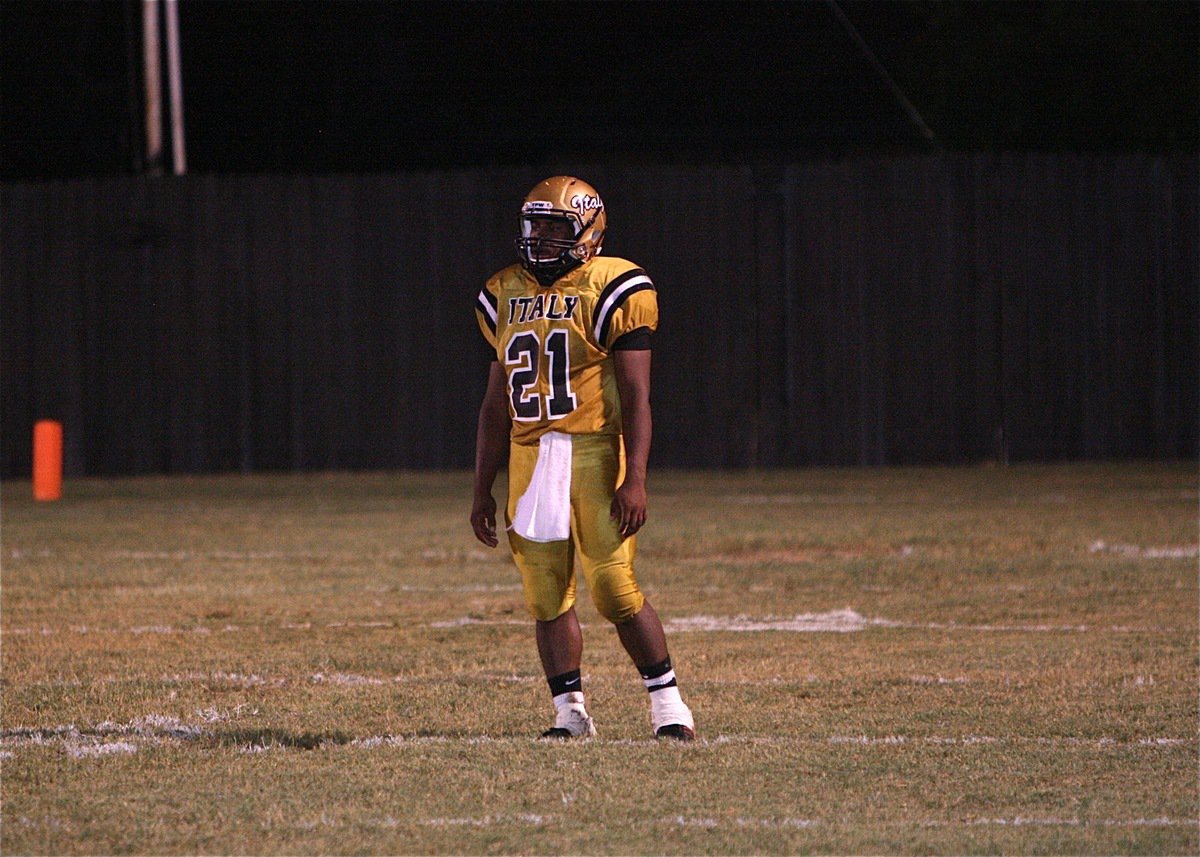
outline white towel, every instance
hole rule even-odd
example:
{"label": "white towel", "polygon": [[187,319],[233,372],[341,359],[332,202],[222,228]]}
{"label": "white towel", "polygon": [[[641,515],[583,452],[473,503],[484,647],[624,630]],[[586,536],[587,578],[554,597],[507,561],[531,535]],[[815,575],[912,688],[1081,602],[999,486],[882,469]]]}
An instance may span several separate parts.
{"label": "white towel", "polygon": [[528,488],[518,500],[512,528],[518,534],[529,541],[544,542],[564,540],[570,537],[570,504],[572,457],[572,439],[570,435],[557,432],[546,432],[539,440],[538,458]]}

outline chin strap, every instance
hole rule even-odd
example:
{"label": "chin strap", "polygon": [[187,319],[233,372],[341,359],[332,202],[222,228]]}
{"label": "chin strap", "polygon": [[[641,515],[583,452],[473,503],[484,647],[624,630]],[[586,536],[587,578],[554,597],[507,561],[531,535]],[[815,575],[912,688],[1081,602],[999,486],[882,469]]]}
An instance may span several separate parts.
{"label": "chin strap", "polygon": [[550,287],[558,279],[566,273],[566,271],[561,271],[556,270],[552,271],[540,270],[535,269],[532,273],[539,284],[543,287]]}
{"label": "chin strap", "polygon": [[561,263],[551,267],[534,267],[526,264],[526,267],[542,287],[549,287],[555,282],[581,265],[582,261],[573,258],[570,263]]}

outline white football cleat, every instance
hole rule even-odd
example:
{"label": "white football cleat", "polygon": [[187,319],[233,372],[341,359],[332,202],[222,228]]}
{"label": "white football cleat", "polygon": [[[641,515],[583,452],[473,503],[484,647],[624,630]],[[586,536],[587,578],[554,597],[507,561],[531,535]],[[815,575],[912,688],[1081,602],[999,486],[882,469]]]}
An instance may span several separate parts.
{"label": "white football cleat", "polygon": [[554,726],[542,733],[541,737],[545,739],[560,739],[585,738],[596,736],[596,731],[593,719],[587,713],[585,707],[581,704],[576,703],[558,707]]}

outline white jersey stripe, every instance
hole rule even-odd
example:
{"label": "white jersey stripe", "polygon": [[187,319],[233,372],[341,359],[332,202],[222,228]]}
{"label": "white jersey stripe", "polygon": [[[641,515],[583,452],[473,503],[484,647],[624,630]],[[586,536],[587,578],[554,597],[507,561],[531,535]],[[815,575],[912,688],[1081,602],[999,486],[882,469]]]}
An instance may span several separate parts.
{"label": "white jersey stripe", "polygon": [[645,285],[652,285],[650,278],[646,274],[641,274],[632,278],[613,291],[596,312],[593,331],[595,341],[599,347],[604,348],[606,343],[600,342],[600,336],[606,325],[607,320],[620,305],[630,290]]}
{"label": "white jersey stripe", "polygon": [[478,305],[483,311],[490,321],[491,328],[495,331],[498,320],[497,311],[489,300],[489,295],[484,291],[480,291],[477,301]]}

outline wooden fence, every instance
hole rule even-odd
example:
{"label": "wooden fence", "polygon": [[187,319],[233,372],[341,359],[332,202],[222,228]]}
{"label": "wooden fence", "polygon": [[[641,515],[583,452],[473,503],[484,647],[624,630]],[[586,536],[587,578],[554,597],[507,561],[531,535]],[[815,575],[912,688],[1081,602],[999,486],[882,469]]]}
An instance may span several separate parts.
{"label": "wooden fence", "polygon": [[[575,166],[607,199],[610,227],[604,252],[637,260],[656,280],[663,322],[654,344],[655,466],[709,467],[859,465],[1197,456],[1198,421],[1198,170],[1195,156],[1085,156],[1016,154],[851,159],[776,166]],[[65,424],[67,472],[78,475],[305,469],[470,467],[487,357],[473,319],[473,301],[486,275],[512,261],[517,206],[526,189],[553,168],[419,174],[115,178],[0,187],[3,476],[29,475],[32,422],[50,416]]]}

